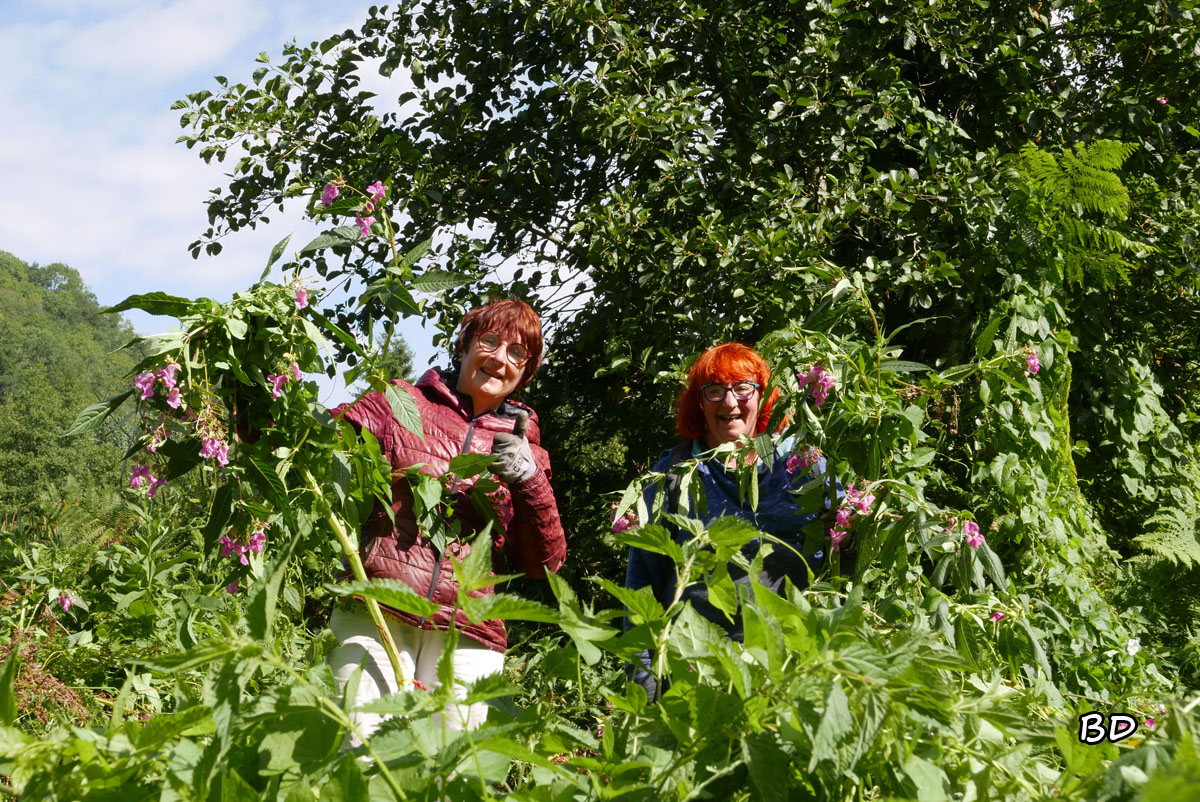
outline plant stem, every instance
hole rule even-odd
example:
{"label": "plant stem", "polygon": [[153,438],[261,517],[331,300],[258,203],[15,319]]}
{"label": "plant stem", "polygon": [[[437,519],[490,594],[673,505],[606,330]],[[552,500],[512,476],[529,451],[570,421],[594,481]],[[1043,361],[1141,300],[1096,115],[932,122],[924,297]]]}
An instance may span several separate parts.
{"label": "plant stem", "polygon": [[[374,599],[366,598],[364,602],[368,612],[378,632],[392,667],[397,683],[397,690],[401,690],[408,684],[399,657],[399,653],[378,603]],[[323,505],[326,520],[339,542],[356,580],[366,582],[367,577],[357,549],[350,541],[343,523],[334,513],[326,501]],[[303,469],[303,475],[310,489],[324,502],[324,497],[314,478],[307,469]]]}

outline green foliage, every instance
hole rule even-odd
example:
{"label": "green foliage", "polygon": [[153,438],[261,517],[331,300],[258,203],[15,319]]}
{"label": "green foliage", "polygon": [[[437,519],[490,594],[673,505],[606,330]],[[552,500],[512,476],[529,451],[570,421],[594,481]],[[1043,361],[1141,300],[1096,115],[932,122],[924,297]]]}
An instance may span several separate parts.
{"label": "green foliage", "polygon": [[97,301],[72,268],[59,264],[47,266],[29,265],[0,250],[0,398],[0,515],[18,515],[50,488],[71,482],[76,492],[91,493],[115,482],[121,451],[129,446],[129,436],[113,420],[94,436],[62,438],[70,422],[64,418],[64,410],[73,410],[126,389],[125,376],[135,360],[125,353],[112,353],[131,338],[132,330],[119,318],[101,315]]}
{"label": "green foliage", "polygon": [[[205,507],[186,531],[204,566],[190,586],[171,566],[123,610],[127,654],[139,660],[104,729],[0,730],[0,768],[26,796],[100,798],[118,784],[125,795],[196,797],[626,799],[1132,799],[1190,792],[1195,766],[1194,702],[1159,708],[1197,673],[1196,602],[1185,525],[1197,504],[1197,236],[1194,9],[1076,1],[1055,6],[876,3],[476,3],[439,0],[369,10],[362,26],[263,62],[247,83],[226,80],[179,103],[185,143],[207,160],[234,157],[229,185],[209,198],[210,228],[191,250],[216,253],[225,234],[256,224],[273,204],[302,195],[329,230],[281,265],[352,289],[337,308],[296,310],[292,288],[263,282],[224,305],[146,293],[128,302],[179,316],[182,330],[146,340],[139,372],[177,362],[194,421],[166,408],[161,392],[140,408],[163,416],[168,443],[145,464]],[[352,381],[373,368],[355,337],[390,336],[396,316],[432,315],[448,337],[468,304],[492,292],[534,298],[551,328],[551,364],[529,394],[542,415],[579,573],[551,577],[539,603],[509,593],[458,600],[471,620],[494,615],[538,624],[513,652],[506,677],[480,681],[468,693],[492,706],[485,729],[455,735],[431,723],[450,690],[406,691],[372,706],[396,718],[352,757],[336,750],[352,721],[322,662],[328,638],[301,630],[319,612],[296,603],[328,582],[336,554],[391,485],[378,442],[333,423],[302,381],[269,388],[293,361],[314,372],[344,357]],[[619,490],[671,443],[670,400],[692,355],[730,338],[757,344],[770,360],[784,434],[824,453],[831,476],[877,497],[853,527],[854,564],[836,565],[802,592],[738,594],[726,570],[753,529],[675,515],[664,520],[694,536],[676,543],[654,509],[639,509],[642,526],[613,538],[610,512],[641,505],[643,481]],[[742,610],[747,640],[741,647],[678,602],[665,605],[619,587],[621,550],[632,544],[668,555],[726,611]],[[1074,740],[1075,715],[1091,708],[1160,720],[1121,745],[1091,748]],[[359,87],[365,64],[410,73],[417,90],[380,114]],[[618,668],[649,648],[668,691],[656,706]],[[221,558],[220,536],[240,538],[260,524],[269,530],[273,557]],[[392,186],[367,234],[348,224],[375,179]],[[820,407],[799,377],[818,362],[837,379],[833,395]],[[148,512],[139,535],[153,565],[165,564],[162,518]],[[465,586],[489,583],[481,541],[455,569]],[[443,485],[420,479],[425,529],[437,533]],[[166,718],[160,728],[124,722],[129,700]],[[229,466],[196,457],[204,437],[228,445]],[[125,564],[98,585],[120,598],[133,591]],[[178,619],[192,593],[196,613],[185,644]],[[327,208],[316,197],[329,182],[342,192]],[[250,582],[246,605],[221,587]],[[979,525],[982,545],[968,544],[964,521]],[[628,609],[633,627],[617,631],[618,603]],[[44,555],[21,570],[49,577]],[[824,491],[819,482],[801,496],[816,507]],[[741,483],[750,504],[758,487],[749,471]]]}

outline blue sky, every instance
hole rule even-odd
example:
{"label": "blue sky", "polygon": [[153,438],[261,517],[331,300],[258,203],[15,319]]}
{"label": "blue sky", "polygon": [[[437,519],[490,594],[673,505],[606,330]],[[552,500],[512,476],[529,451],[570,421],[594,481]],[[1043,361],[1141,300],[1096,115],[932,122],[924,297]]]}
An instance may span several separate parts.
{"label": "blue sky", "polygon": [[[297,248],[317,231],[298,214],[272,216],[271,225],[227,238],[221,255],[193,260],[185,247],[207,228],[204,202],[209,190],[224,183],[222,165],[205,165],[196,154],[175,142],[181,131],[172,102],[200,89],[215,89],[214,75],[225,75],[232,81],[248,80],[259,51],[278,57],[285,41],[314,41],[361,22],[367,7],[307,0],[39,0],[35,3],[0,0],[0,113],[0,171],[6,191],[0,194],[0,248],[27,262],[67,264],[78,270],[103,304],[112,304],[132,293],[159,290],[186,296],[206,296],[223,300],[258,279],[272,245],[291,232]],[[429,333],[412,321],[401,330],[416,353],[415,365],[420,371],[435,353]],[[165,330],[171,321],[137,314],[128,317],[142,334]],[[393,99],[405,89],[376,77],[369,88]],[[326,392],[327,401],[346,397],[343,389]]]}

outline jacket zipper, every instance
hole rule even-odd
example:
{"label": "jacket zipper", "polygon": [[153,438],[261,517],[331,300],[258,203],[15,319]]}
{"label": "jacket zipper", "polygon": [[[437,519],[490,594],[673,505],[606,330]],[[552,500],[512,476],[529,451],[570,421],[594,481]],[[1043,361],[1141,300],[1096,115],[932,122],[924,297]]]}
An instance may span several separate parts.
{"label": "jacket zipper", "polygon": [[474,423],[477,418],[473,418],[469,423],[469,425],[466,437],[460,449],[460,454],[466,454],[473,437],[474,427]]}

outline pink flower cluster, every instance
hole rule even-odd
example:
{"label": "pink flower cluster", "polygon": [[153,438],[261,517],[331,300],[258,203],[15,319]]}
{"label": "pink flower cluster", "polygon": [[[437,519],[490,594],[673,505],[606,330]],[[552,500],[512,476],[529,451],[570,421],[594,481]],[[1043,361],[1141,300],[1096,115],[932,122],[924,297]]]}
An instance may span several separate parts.
{"label": "pink flower cluster", "polygon": [[305,308],[309,305],[308,297],[308,293],[306,289],[300,286],[295,293],[295,303],[298,310],[301,310]]}
{"label": "pink flower cluster", "polygon": [[815,407],[820,408],[827,398],[829,391],[834,388],[836,381],[835,377],[825,369],[819,361],[809,368],[806,373],[797,375],[797,380],[800,385],[801,389],[811,387]]}
{"label": "pink flower cluster", "polygon": [[385,197],[390,188],[377,180],[366,188],[368,199],[356,216],[356,222],[363,237],[369,236],[371,226],[376,222],[376,218],[370,215]]}
{"label": "pink flower cluster", "polygon": [[612,526],[613,532],[618,533],[637,526],[638,520],[636,512],[629,510],[625,515],[618,519],[614,519]]}
{"label": "pink flower cluster", "polygon": [[58,599],[58,603],[64,612],[68,612],[71,607],[76,603],[76,599],[63,592]]}
{"label": "pink flower cluster", "polygon": [[1026,366],[1025,375],[1027,376],[1038,373],[1041,367],[1038,352],[1032,348],[1026,356]]}
{"label": "pink flower cluster", "polygon": [[139,400],[145,400],[153,396],[156,383],[160,383],[168,390],[167,397],[167,405],[174,409],[178,409],[182,404],[179,391],[175,377],[176,372],[180,366],[174,363],[170,363],[156,372],[147,372],[138,374],[135,380],[135,387],[142,391]]}
{"label": "pink flower cluster", "polygon": [[242,565],[249,565],[247,553],[261,554],[266,538],[262,526],[251,534],[247,543],[242,543],[227,536],[220,537],[221,551],[221,558],[227,558],[235,555]]}
{"label": "pink flower cluster", "polygon": [[967,545],[973,548],[978,548],[984,544],[985,539],[979,528],[978,524],[972,521],[965,521],[963,525],[963,532]]}
{"label": "pink flower cluster", "polygon": [[327,208],[332,205],[334,201],[340,194],[340,190],[336,184],[330,183],[325,186],[320,196],[320,201],[323,207]]}
{"label": "pink flower cluster", "polygon": [[790,474],[794,474],[801,470],[806,470],[811,466],[816,464],[820,455],[820,451],[814,446],[810,445],[788,458],[786,462],[786,471]]}
{"label": "pink flower cluster", "polygon": [[147,498],[153,498],[156,494],[158,488],[162,485],[166,484],[166,480],[154,477],[149,466],[143,465],[134,465],[130,482],[130,488],[138,488],[145,484],[147,487]]}
{"label": "pink flower cluster", "polygon": [[282,387],[292,378],[299,383],[302,377],[301,372],[296,362],[291,362],[289,366],[290,376],[286,373],[280,375],[268,374],[266,378],[268,382],[272,385],[272,398],[279,398],[282,394]]}
{"label": "pink flower cluster", "polygon": [[852,482],[847,488],[842,504],[836,512],[835,525],[828,531],[832,542],[832,550],[836,552],[840,550],[840,544],[849,534],[849,528],[856,517],[869,514],[871,506],[875,503],[876,497],[868,491],[857,490]]}
{"label": "pink flower cluster", "polygon": [[200,453],[201,458],[215,458],[220,466],[225,467],[228,463],[228,446],[218,438],[203,437],[202,440],[202,447]]}

